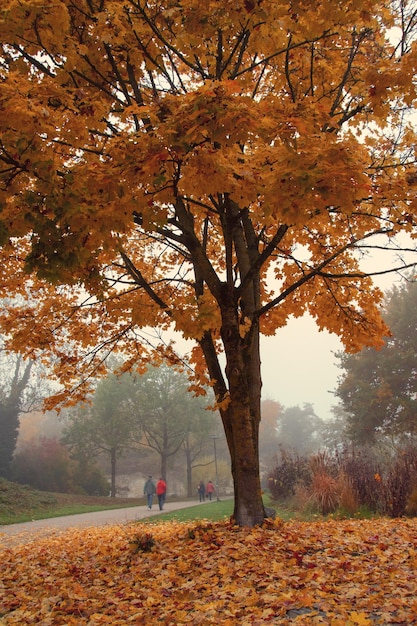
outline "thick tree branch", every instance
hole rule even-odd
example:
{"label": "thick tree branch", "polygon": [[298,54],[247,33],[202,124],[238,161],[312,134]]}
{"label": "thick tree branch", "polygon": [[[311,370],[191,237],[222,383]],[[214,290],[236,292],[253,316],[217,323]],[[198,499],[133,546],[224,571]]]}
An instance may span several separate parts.
{"label": "thick tree branch", "polygon": [[201,272],[201,276],[218,302],[221,302],[223,290],[222,284],[207,256],[195,232],[193,216],[188,211],[182,198],[178,195],[175,207],[178,221],[184,234],[182,242],[188,249],[192,259],[194,267],[199,267]]}
{"label": "thick tree branch", "polygon": [[126,268],[128,272],[132,277],[137,284],[144,289],[151,299],[153,301],[163,310],[168,314],[166,315],[172,316],[172,313],[169,307],[156,293],[145,279],[140,271],[133,263],[124,251],[120,251],[121,256],[124,262]]}
{"label": "thick tree branch", "polygon": [[282,240],[286,233],[289,227],[286,225],[281,225],[277,230],[275,234],[253,264],[249,271],[245,277],[241,285],[236,290],[237,297],[239,297],[241,293],[246,287],[246,283],[252,280],[254,274],[260,271],[263,265],[270,257],[272,253],[276,248]]}

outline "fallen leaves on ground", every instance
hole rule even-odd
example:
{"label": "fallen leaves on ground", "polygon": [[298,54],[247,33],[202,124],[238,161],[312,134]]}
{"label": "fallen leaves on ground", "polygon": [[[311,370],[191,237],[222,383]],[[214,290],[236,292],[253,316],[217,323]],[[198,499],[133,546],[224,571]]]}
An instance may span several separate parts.
{"label": "fallen leaves on ground", "polygon": [[[111,624],[163,624],[167,625],[208,624],[255,626],[266,624],[327,624],[333,626],[362,626],[378,624],[417,625],[417,521],[413,519],[386,520],[382,519],[283,523],[280,519],[254,529],[242,529],[227,523],[176,523],[148,525],[134,524],[71,530],[57,536],[33,541],[25,545],[5,549],[0,555],[0,624],[35,624],[43,626],[62,625],[71,626]],[[143,542],[147,532],[153,537],[154,545]],[[149,551],[139,550],[142,545],[148,545]]]}

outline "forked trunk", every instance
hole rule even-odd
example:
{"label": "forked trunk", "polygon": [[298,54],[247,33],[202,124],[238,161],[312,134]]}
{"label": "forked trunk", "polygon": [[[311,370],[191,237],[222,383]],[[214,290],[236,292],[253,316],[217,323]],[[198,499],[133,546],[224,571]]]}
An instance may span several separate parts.
{"label": "forked trunk", "polygon": [[[232,472],[234,483],[234,519],[238,525],[252,527],[262,523],[265,517],[265,512],[262,499],[259,468],[259,434],[261,397],[260,348],[260,337],[259,321],[255,312],[259,309],[259,277],[255,274],[241,298],[238,307],[235,295],[229,284],[220,293],[219,302],[222,320],[220,333],[226,359],[225,373],[221,368],[212,336],[209,332],[204,334],[200,342],[219,406],[231,458]],[[236,234],[240,249],[242,243]],[[250,228],[246,234],[250,240]],[[248,267],[243,275],[250,272]],[[253,245],[256,253],[256,241]],[[240,256],[245,255],[244,249]],[[226,373],[227,383],[224,377]]]}

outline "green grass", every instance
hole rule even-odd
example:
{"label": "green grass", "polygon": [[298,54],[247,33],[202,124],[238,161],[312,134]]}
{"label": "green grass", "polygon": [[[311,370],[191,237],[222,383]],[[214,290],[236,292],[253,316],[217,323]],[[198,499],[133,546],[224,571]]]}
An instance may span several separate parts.
{"label": "green grass", "polygon": [[4,525],[67,515],[136,506],[144,504],[144,498],[139,499],[95,497],[72,494],[62,494],[38,491],[29,487],[10,482],[0,478],[0,525]]}
{"label": "green grass", "polygon": [[[128,503],[109,505],[95,505],[82,504],[63,506],[54,506],[47,510],[35,510],[28,513],[12,513],[3,515],[3,511],[0,510],[0,525],[5,525],[26,522],[43,519],[49,519],[51,518],[100,511],[138,506],[137,502],[133,503]],[[139,503],[143,505],[143,502]]]}
{"label": "green grass", "polygon": [[218,501],[214,500],[203,504],[199,504],[175,511],[163,513],[143,519],[140,523],[158,523],[172,521],[178,521],[183,522],[195,520],[205,520],[218,521],[230,517],[233,511],[233,499],[225,499]]}
{"label": "green grass", "polygon": [[[233,512],[233,498],[229,498],[218,501],[214,500],[203,504],[199,504],[175,511],[163,513],[140,520],[141,524],[166,522],[175,521],[184,522],[198,520],[220,521],[230,518]],[[294,518],[295,514],[291,511],[279,508],[270,499],[268,495],[264,495],[264,502],[265,506],[270,507],[276,510],[276,515],[284,520]]]}
{"label": "green grass", "polygon": [[[73,494],[62,494],[38,491],[29,487],[9,482],[0,478],[0,525],[4,525],[35,520],[92,512],[145,505],[145,498],[117,498],[85,496]],[[220,521],[231,518],[233,510],[233,499],[224,497],[219,501],[215,500],[197,504],[191,498],[189,507],[170,512],[165,512],[140,520],[141,524],[157,523],[173,521],[185,522],[196,520]],[[316,513],[305,511],[295,511],[271,500],[270,496],[265,492],[264,497],[264,505],[275,509],[276,516],[286,521],[293,519],[312,521],[322,517]],[[370,517],[363,510],[351,517],[358,518]],[[329,517],[336,518],[350,517],[338,512]]]}
{"label": "green grass", "polygon": [[[73,494],[62,494],[38,491],[29,487],[10,482],[0,478],[0,525],[6,525],[16,523],[76,514],[136,506],[145,506],[145,498],[117,498],[85,496]],[[159,523],[167,521],[177,521],[184,522],[198,520],[220,521],[231,517],[233,510],[233,500],[232,497],[196,504],[194,499],[190,499],[190,507],[170,512],[164,512],[144,519],[139,523]],[[271,500],[268,494],[264,494],[264,505],[276,509],[276,515],[285,521],[292,519],[318,519],[318,515],[303,513],[285,508]]]}

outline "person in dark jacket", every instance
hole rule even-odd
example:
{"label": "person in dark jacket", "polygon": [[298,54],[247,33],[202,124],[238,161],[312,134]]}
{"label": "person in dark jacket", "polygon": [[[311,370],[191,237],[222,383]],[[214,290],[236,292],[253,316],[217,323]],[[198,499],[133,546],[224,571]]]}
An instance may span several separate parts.
{"label": "person in dark jacket", "polygon": [[153,501],[153,496],[156,492],[155,484],[154,483],[151,475],[150,474],[144,486],[144,493],[147,497],[147,504],[149,509],[153,508],[152,507]]}
{"label": "person in dark jacket", "polygon": [[199,501],[205,501],[205,486],[203,481],[201,481],[198,486],[197,489],[197,490],[199,494]]}

